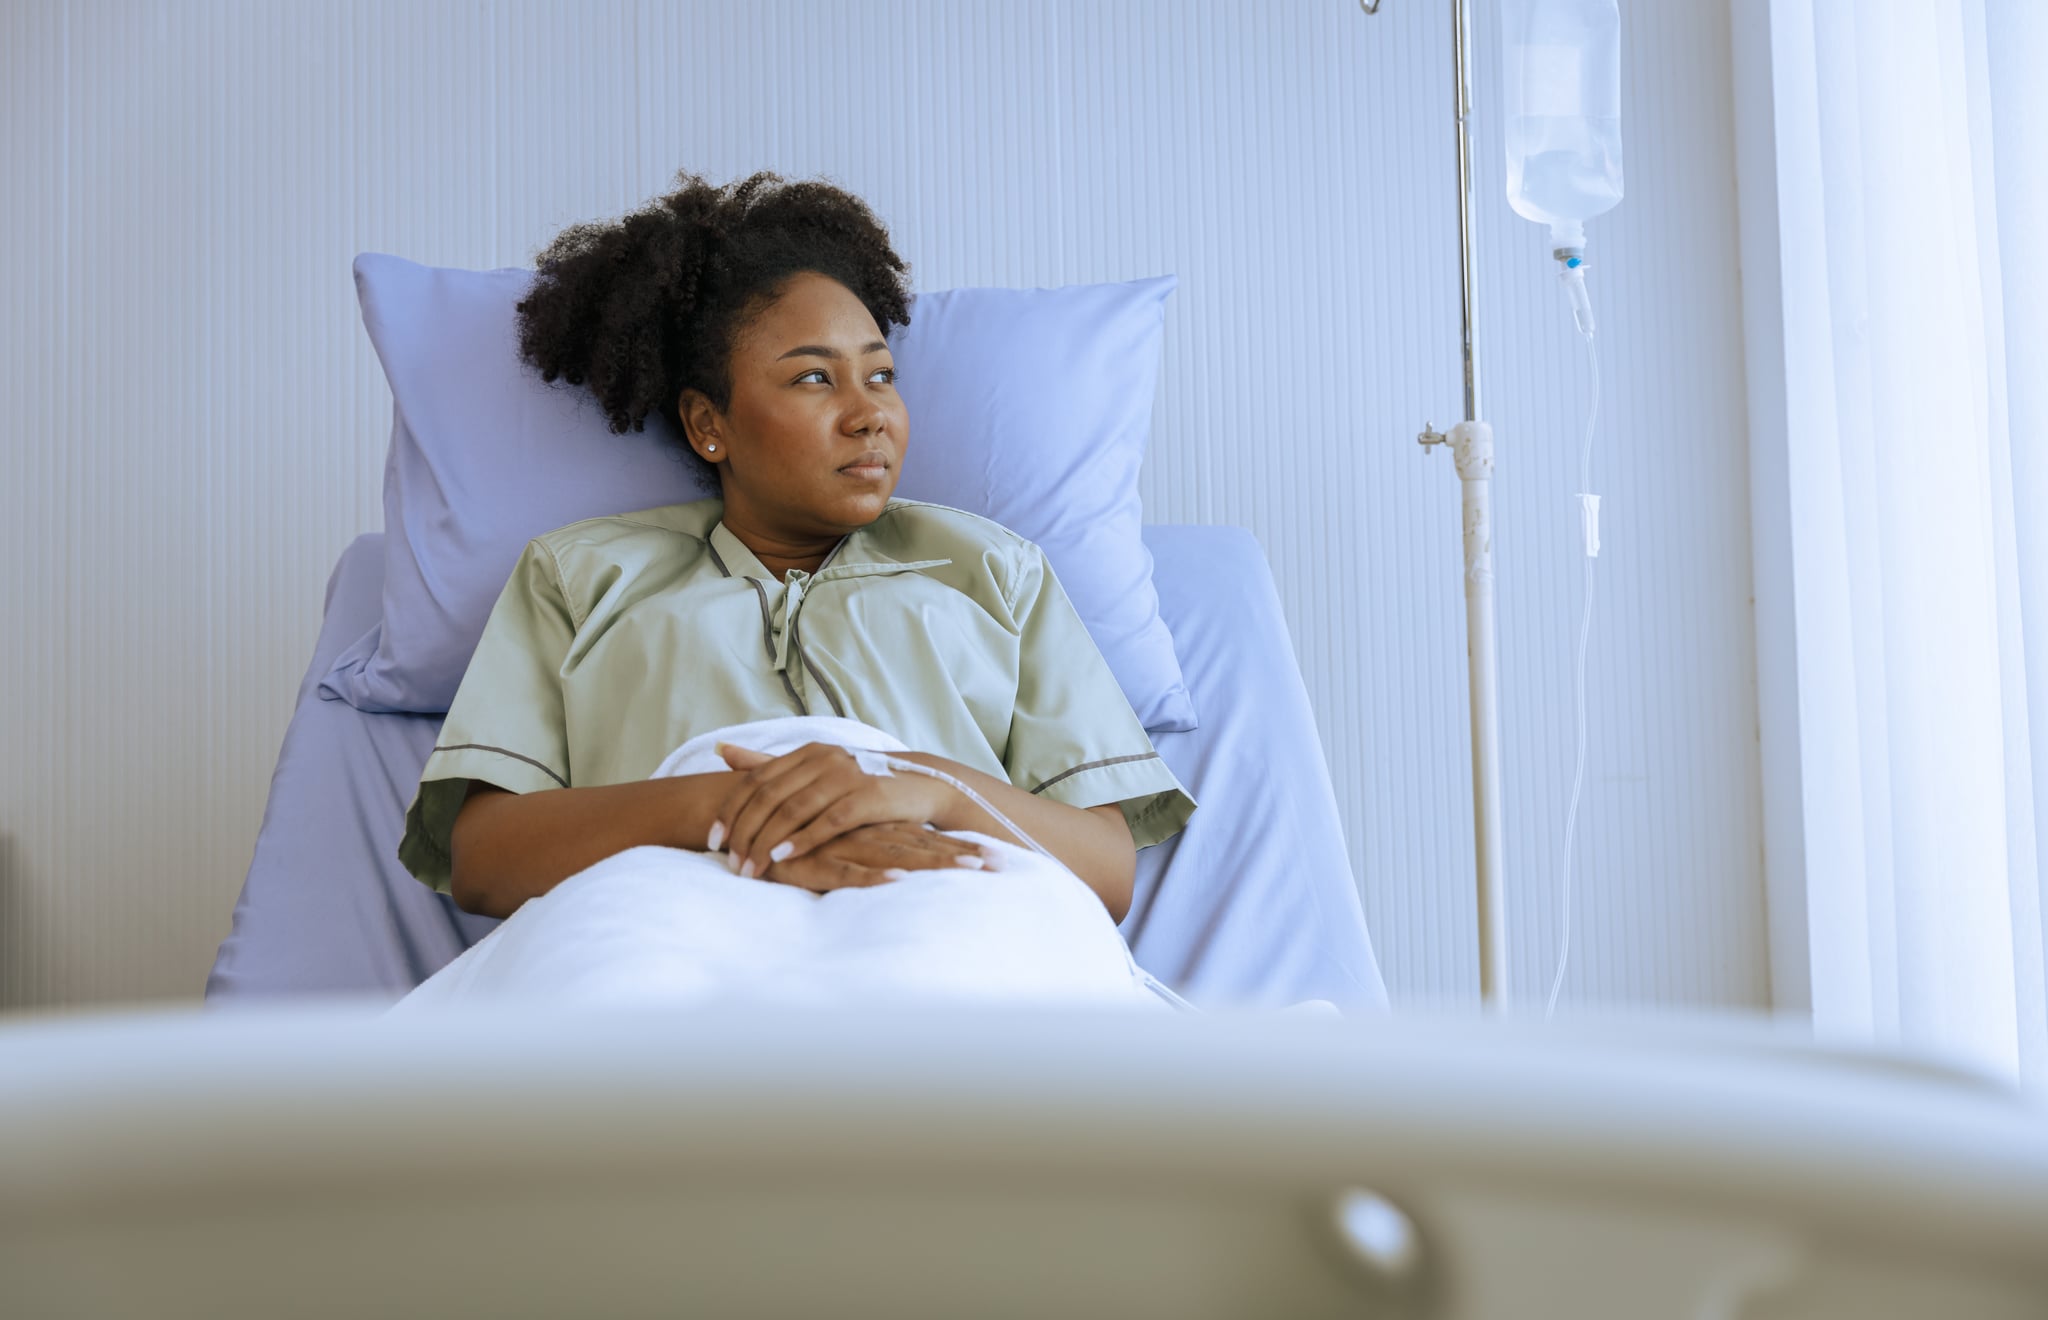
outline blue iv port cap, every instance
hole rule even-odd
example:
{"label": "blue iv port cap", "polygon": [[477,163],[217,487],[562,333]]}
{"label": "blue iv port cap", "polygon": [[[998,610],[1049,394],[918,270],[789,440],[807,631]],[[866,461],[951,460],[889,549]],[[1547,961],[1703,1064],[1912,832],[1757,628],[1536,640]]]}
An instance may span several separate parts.
{"label": "blue iv port cap", "polygon": [[1568,258],[1565,264],[1568,269],[1578,268],[1582,263],[1582,259],[1578,257]]}

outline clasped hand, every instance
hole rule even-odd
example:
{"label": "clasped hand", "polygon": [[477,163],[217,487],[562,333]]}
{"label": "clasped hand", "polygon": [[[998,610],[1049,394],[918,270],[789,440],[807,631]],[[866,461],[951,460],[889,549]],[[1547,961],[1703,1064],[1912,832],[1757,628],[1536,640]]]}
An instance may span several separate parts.
{"label": "clasped hand", "polygon": [[717,750],[739,776],[715,813],[706,847],[730,852],[740,873],[815,891],[883,883],[910,869],[981,868],[988,863],[983,849],[925,828],[946,814],[955,790],[941,781],[922,775],[870,775],[863,771],[847,749],[830,743],[811,743],[779,757],[724,743]]}

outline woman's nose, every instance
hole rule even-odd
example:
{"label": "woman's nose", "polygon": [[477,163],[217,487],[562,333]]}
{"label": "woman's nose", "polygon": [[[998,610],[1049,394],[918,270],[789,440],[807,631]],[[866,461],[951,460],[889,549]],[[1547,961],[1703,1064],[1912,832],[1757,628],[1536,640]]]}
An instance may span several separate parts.
{"label": "woman's nose", "polygon": [[857,398],[852,402],[843,418],[842,425],[849,434],[871,434],[885,428],[887,423],[887,412],[878,401],[865,396]]}

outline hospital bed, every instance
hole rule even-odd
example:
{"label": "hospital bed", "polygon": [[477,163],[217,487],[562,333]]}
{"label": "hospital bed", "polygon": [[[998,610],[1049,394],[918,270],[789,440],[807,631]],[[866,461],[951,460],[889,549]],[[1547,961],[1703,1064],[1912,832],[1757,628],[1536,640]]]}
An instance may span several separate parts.
{"label": "hospital bed", "polygon": [[1533,1032],[1486,1020],[934,1010],[914,1015],[636,1009],[582,1014],[468,1012],[398,1019],[330,1001],[276,1002],[232,1013],[174,1012],[0,1023],[0,1314],[25,1317],[716,1316],[1432,1317],[1951,1320],[2048,1314],[2048,1135],[2042,1115],[1993,1082],[1877,1056],[1825,1052],[1752,1030],[1670,1022]]}
{"label": "hospital bed", "polygon": [[[1209,1011],[1188,1015],[942,1007],[861,1014],[743,1004],[381,1017],[385,1005],[493,928],[419,886],[392,857],[399,818],[437,728],[433,717],[366,714],[316,693],[328,659],[375,612],[380,538],[362,536],[340,558],[231,933],[208,981],[208,1008],[0,1022],[0,1314],[31,1316],[909,1316],[1902,1317],[2048,1314],[2048,1116],[2000,1082],[1922,1060],[1823,1049],[1767,1025],[1678,1017],[1541,1024],[1386,1013],[1315,732],[1264,560],[1250,535],[1228,528],[1149,528],[1163,607],[1202,721],[1157,743],[1202,806],[1184,837],[1146,853],[1126,933],[1144,963]],[[1343,1007],[1343,1017],[1266,1010],[1317,998]]]}
{"label": "hospital bed", "polygon": [[[1387,994],[1367,933],[1318,733],[1264,555],[1248,531],[1226,527],[1156,526],[1145,529],[1162,609],[1201,721],[1198,729],[1154,734],[1159,751],[1200,805],[1183,834],[1140,854],[1132,907],[1122,928],[1140,964],[1196,1003],[1276,1006],[1319,999],[1353,1012],[1384,1008]],[[378,619],[382,533],[370,533],[348,546],[329,578],[323,622],[287,733],[244,888],[206,988],[209,1003],[222,1006],[285,993],[398,997],[497,926],[423,887],[395,858],[399,827],[440,724],[439,716],[371,714],[323,697],[317,686],[337,653]]]}

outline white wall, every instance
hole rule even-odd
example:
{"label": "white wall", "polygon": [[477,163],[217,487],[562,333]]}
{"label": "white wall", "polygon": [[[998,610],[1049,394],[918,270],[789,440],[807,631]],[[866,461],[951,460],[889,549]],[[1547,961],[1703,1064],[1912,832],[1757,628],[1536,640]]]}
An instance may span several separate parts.
{"label": "white wall", "polygon": [[[1448,0],[1391,0],[1371,19],[1352,0],[936,3],[132,3],[32,0],[0,7],[0,214],[11,272],[0,288],[0,547],[11,567],[0,646],[0,1007],[196,994],[228,924],[333,559],[355,533],[376,527],[390,399],[356,316],[348,262],[361,249],[468,267],[521,264],[566,222],[616,214],[665,189],[674,171],[827,173],[866,196],[890,223],[921,287],[1077,282],[1179,272],[1145,491],[1150,519],[1249,525],[1269,551],[1324,736],[1368,915],[1397,1000],[1470,997],[1476,983],[1458,493],[1448,454],[1422,455],[1414,433],[1460,413]],[[1767,1001],[1726,12],[1719,4],[1624,0],[1628,200],[1592,229],[1605,387],[1593,475],[1605,518],[1588,679],[1590,760],[1579,817],[1572,999],[1744,1004]],[[1496,495],[1509,878],[1517,989],[1547,989],[1558,929],[1557,872],[1575,749],[1571,663],[1581,604],[1575,504],[1586,374],[1536,229],[1501,199],[1494,3],[1478,0],[1481,334],[1486,412],[1501,436]]]}

